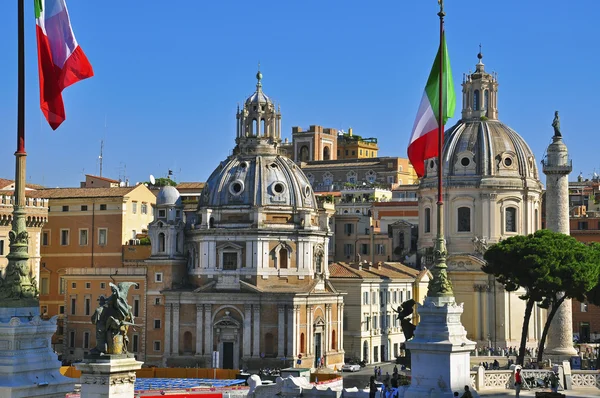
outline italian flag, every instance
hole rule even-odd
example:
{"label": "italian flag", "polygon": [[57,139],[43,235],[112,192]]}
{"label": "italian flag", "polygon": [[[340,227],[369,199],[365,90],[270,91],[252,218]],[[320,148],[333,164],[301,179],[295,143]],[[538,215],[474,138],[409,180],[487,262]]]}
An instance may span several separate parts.
{"label": "italian flag", "polygon": [[71,27],[68,11],[64,0],[34,0],[36,21],[36,32],[38,48],[38,62],[40,89],[40,103],[41,109],[52,129],[56,130],[66,118],[62,96],[63,89],[81,80],[93,76],[92,66],[78,44]]}
{"label": "italian flag", "polygon": [[440,98],[439,94],[440,74],[440,54],[443,50],[443,111],[442,130],[445,123],[454,113],[456,102],[454,87],[448,53],[445,38],[443,34],[441,44],[436,57],[425,88],[414,124],[410,141],[408,148],[408,156],[419,178],[424,175],[425,168],[424,163],[426,159],[438,156],[438,129],[440,124],[439,115],[439,110]]}

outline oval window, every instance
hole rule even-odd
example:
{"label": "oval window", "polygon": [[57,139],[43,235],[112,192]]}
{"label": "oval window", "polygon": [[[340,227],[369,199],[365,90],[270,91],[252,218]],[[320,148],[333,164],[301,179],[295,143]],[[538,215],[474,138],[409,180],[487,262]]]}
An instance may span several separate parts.
{"label": "oval window", "polygon": [[470,159],[467,157],[463,157],[461,160],[461,165],[465,167],[467,167],[470,163]]}
{"label": "oval window", "polygon": [[311,188],[308,186],[305,187],[305,192],[304,192],[306,197],[309,197],[311,193]]}
{"label": "oval window", "polygon": [[242,181],[236,180],[230,184],[229,189],[230,193],[237,196],[238,195],[240,195],[244,189],[244,185],[243,185]]}
{"label": "oval window", "polygon": [[434,168],[435,163],[434,162],[432,159],[430,162],[430,168]]}
{"label": "oval window", "polygon": [[511,158],[508,157],[504,159],[504,165],[507,167],[511,167],[513,163],[513,162]]}
{"label": "oval window", "polygon": [[247,162],[243,161],[245,162],[241,162],[240,165],[240,167],[244,169],[248,166]]}
{"label": "oval window", "polygon": [[280,194],[284,192],[285,188],[283,184],[281,183],[276,183],[273,188],[275,193]]}

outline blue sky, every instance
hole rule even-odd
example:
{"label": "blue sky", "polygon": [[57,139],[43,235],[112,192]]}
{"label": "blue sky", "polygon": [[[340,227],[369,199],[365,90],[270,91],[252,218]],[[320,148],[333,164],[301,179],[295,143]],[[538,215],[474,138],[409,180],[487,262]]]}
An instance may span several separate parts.
{"label": "blue sky", "polygon": [[[104,176],[115,178],[126,176],[132,183],[147,180],[149,173],[161,178],[172,168],[178,181],[204,181],[235,144],[235,107],[254,91],[257,62],[261,63],[264,91],[281,106],[284,137],[291,137],[291,127],[316,124],[341,129],[352,127],[358,135],[379,137],[381,156],[404,156],[419,101],[438,45],[437,1],[433,0],[393,1],[316,0],[267,2],[175,0],[171,1],[90,0],[67,0],[75,35],[94,68],[96,76],[66,89],[63,95],[68,119],[54,133],[40,114],[33,0],[26,0],[26,127],[28,160],[27,181],[48,186],[77,186],[84,173],[97,174],[100,140],[104,140]],[[457,91],[463,73],[474,69],[478,47],[482,43],[486,70],[499,73],[499,118],[525,137],[540,162],[553,133],[551,125],[554,110],[560,110],[562,131],[574,162],[573,180],[581,170],[586,177],[600,168],[594,137],[599,135],[593,119],[600,110],[598,64],[597,2],[546,0],[460,1],[446,0],[446,33]],[[14,153],[16,146],[16,98],[17,80],[16,1],[6,1],[0,19],[0,88],[0,131],[3,137],[0,155],[0,177],[14,178]]]}

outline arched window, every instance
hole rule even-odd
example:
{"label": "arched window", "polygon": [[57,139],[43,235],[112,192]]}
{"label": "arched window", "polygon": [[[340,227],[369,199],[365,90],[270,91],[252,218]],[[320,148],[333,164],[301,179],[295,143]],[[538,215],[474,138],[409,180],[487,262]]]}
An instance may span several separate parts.
{"label": "arched window", "polygon": [[180,235],[178,232],[176,235],[176,252],[179,253],[181,252],[180,245]]}
{"label": "arched window", "polygon": [[209,221],[209,227],[212,228],[214,227],[214,219],[212,216]]}
{"label": "arched window", "polygon": [[480,95],[479,90],[474,90],[473,95],[473,110],[476,111],[480,109]]}
{"label": "arched window", "polygon": [[309,150],[308,146],[305,145],[300,148],[299,156],[299,160],[302,161],[309,161]]}
{"label": "arched window", "polygon": [[331,339],[331,350],[336,350],[337,348],[336,331],[334,330],[332,330]]}
{"label": "arched window", "polygon": [[483,108],[486,112],[488,110],[489,98],[489,90],[486,89],[484,92],[484,103]]}
{"label": "arched window", "polygon": [[512,207],[508,207],[505,211],[505,232],[517,232],[516,213],[516,208]]}
{"label": "arched window", "polygon": [[253,136],[257,134],[258,128],[258,121],[255,119],[253,119],[252,123],[252,127],[251,134],[249,135]]}
{"label": "arched window", "polygon": [[158,252],[165,252],[165,234],[163,233],[159,233],[158,238]]}
{"label": "arched window", "polygon": [[186,331],[183,336],[183,352],[186,353],[192,353],[193,351],[193,342],[192,333],[188,331]]}
{"label": "arched window", "polygon": [[287,269],[288,267],[288,250],[283,248],[279,250],[279,268],[282,269]]}
{"label": "arched window", "polygon": [[471,219],[471,209],[468,207],[459,207],[457,210],[457,214],[458,232],[471,232],[471,227],[470,223]]}
{"label": "arched window", "polygon": [[323,150],[323,160],[330,160],[330,150],[328,146],[325,146]]}
{"label": "arched window", "polygon": [[367,341],[364,341],[363,344],[363,361],[367,362],[368,364],[369,354],[369,346]]}
{"label": "arched window", "polygon": [[261,135],[263,136],[267,136],[267,131],[265,119],[261,119]]}
{"label": "arched window", "polygon": [[300,351],[301,353],[305,353],[306,352],[305,345],[305,337],[304,333],[301,333],[300,338]]}
{"label": "arched window", "polygon": [[426,208],[425,211],[424,221],[424,225],[425,233],[430,233],[431,231],[431,210],[430,208]]}

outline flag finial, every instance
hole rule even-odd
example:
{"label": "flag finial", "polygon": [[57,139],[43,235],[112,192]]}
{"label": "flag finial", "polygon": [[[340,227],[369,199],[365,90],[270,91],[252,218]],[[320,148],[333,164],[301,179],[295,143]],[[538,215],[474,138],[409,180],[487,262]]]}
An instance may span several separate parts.
{"label": "flag finial", "polygon": [[440,12],[443,13],[444,11],[444,4],[443,0],[438,0],[438,3],[440,7]]}

